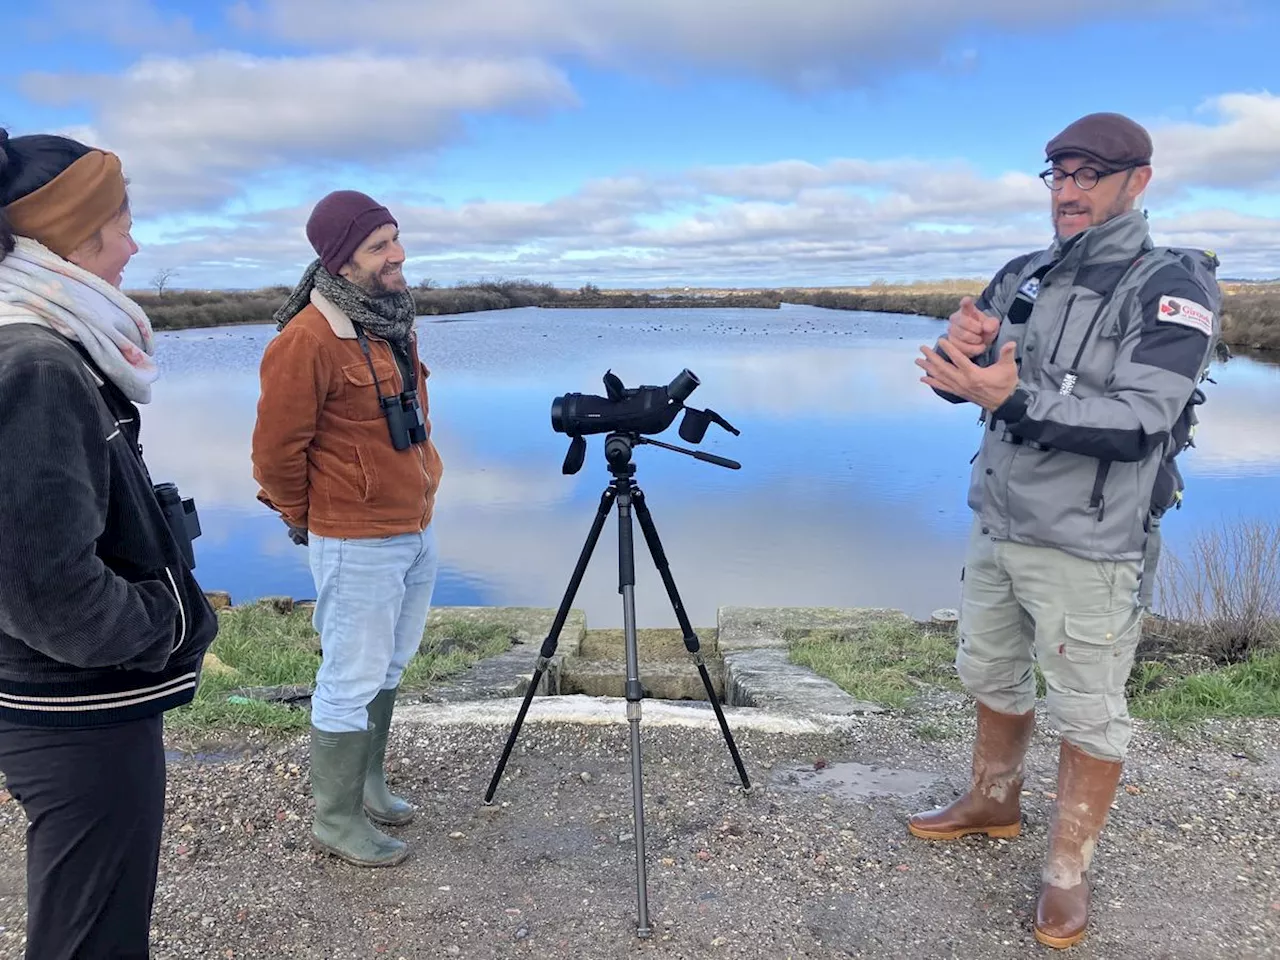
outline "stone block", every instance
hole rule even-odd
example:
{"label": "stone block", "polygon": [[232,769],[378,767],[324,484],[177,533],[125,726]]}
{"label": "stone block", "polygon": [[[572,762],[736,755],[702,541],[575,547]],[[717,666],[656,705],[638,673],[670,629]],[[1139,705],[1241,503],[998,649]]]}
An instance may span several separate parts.
{"label": "stone block", "polygon": [[900,611],[884,608],[804,607],[756,608],[752,607],[722,607],[718,613],[718,647],[722,654],[737,650],[787,646],[786,635],[788,631],[805,633],[820,630],[853,631],[864,630],[873,625],[886,623],[913,626],[915,622]]}

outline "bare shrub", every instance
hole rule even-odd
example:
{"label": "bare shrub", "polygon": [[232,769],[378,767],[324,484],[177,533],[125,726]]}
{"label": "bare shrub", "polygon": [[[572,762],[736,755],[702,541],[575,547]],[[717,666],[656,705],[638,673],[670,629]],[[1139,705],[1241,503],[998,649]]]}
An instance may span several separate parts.
{"label": "bare shrub", "polygon": [[1161,558],[1157,582],[1157,595],[1164,624],[1160,627],[1187,652],[1206,655],[1221,663],[1242,661],[1257,649],[1280,648],[1280,522],[1251,521],[1221,524],[1197,534],[1184,556],[1166,548]]}

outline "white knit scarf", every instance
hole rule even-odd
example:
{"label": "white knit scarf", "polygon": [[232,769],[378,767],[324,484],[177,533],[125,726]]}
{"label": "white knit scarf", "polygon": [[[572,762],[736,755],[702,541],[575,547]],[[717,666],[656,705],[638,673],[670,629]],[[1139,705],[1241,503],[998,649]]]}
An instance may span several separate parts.
{"label": "white knit scarf", "polygon": [[148,403],[151,396],[151,385],[158,377],[151,324],[141,307],[105,281],[62,258],[31,239],[18,237],[14,251],[0,260],[0,324],[37,322],[82,345],[101,371],[133,402]]}

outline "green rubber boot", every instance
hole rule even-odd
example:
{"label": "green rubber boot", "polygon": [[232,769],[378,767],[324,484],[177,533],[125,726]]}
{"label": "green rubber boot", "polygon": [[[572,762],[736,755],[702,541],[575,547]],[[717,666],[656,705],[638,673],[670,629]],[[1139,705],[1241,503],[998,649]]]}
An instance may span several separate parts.
{"label": "green rubber boot", "polygon": [[410,823],[416,811],[413,805],[391,793],[386,783],[384,765],[389,729],[398,688],[381,690],[367,708],[372,735],[372,743],[367,773],[364,784],[364,809],[370,819],[383,824],[396,826]]}
{"label": "green rubber boot", "polygon": [[364,814],[362,807],[363,788],[372,742],[370,731],[335,733],[324,732],[312,727],[310,771],[315,810],[311,839],[316,847],[353,865],[365,867],[393,866],[402,862],[410,853],[406,844],[379,831]]}

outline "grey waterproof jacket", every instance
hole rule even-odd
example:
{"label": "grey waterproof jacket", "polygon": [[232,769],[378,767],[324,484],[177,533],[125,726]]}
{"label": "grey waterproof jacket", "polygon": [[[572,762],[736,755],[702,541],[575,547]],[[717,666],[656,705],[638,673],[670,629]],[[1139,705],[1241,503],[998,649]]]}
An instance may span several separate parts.
{"label": "grey waterproof jacket", "polygon": [[1039,252],[1016,258],[998,272],[975,305],[1001,320],[999,337],[977,363],[989,366],[1007,341],[1018,344],[1019,383],[1013,396],[992,415],[984,415],[982,443],[973,465],[968,501],[989,537],[1056,548],[1078,556],[1102,561],[1139,560],[1144,556],[1153,508],[1157,515],[1170,504],[1153,504],[1153,493],[1165,456],[1175,449],[1174,428],[1196,390],[1220,333],[1221,293],[1213,276],[1214,256],[1153,247],[1144,213],[1132,210]]}

